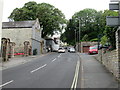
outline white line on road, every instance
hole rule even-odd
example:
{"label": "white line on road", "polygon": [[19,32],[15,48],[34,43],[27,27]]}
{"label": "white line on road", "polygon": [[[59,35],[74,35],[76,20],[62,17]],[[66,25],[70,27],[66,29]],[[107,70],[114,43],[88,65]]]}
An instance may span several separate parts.
{"label": "white line on road", "polygon": [[78,78],[79,70],[80,63],[78,59],[76,67],[75,74],[71,88],[71,90],[74,89],[72,90],[76,89],[77,85]]}
{"label": "white line on road", "polygon": [[76,64],[76,68],[74,78],[72,83],[71,90],[74,88],[75,81],[76,77],[77,66]]}
{"label": "white line on road", "polygon": [[77,65],[77,69],[76,78],[75,87],[74,87],[76,90],[77,86],[78,78],[79,70],[80,62],[78,61]]}
{"label": "white line on road", "polygon": [[62,55],[60,54],[58,57],[60,57]]}
{"label": "white line on road", "polygon": [[10,81],[1,85],[0,84],[0,88],[13,82],[13,80]]}
{"label": "white line on road", "polygon": [[55,59],[51,61],[53,62],[57,59],[55,58]]}
{"label": "white line on road", "polygon": [[36,69],[31,71],[31,73],[32,73],[40,69],[44,68],[47,64],[44,64],[44,65]]}

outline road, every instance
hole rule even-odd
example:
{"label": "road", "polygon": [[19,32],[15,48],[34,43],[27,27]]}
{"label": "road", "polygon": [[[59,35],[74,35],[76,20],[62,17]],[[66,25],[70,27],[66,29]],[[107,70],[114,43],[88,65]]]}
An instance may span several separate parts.
{"label": "road", "polygon": [[24,64],[7,69],[6,69],[2,71],[2,85],[0,85],[0,87],[5,88],[75,88],[80,86],[77,84],[81,82],[78,82],[80,78],[79,75],[80,77],[80,61],[79,57],[77,53],[67,53],[69,52],[63,53],[59,53],[55,52],[47,55],[31,61]]}

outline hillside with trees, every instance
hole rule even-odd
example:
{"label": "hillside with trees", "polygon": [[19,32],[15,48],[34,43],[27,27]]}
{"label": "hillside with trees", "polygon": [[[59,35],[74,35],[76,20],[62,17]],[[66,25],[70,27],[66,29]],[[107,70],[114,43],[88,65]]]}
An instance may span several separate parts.
{"label": "hillside with trees", "polygon": [[[118,16],[118,12],[108,10],[100,11],[96,11],[95,9],[91,9],[87,8],[89,9],[85,9],[75,13],[72,17],[73,18],[69,20],[67,24],[67,26],[64,33],[61,36],[62,41],[65,42],[66,42],[71,45],[75,45],[75,39],[78,43],[79,41],[79,25],[80,27],[80,41],[99,41],[97,40],[101,41],[101,44],[106,45],[104,44],[108,44],[112,45],[113,48],[115,48],[115,32],[117,29],[117,27],[110,27],[106,26],[106,16]],[[80,23],[79,21],[80,19]]]}

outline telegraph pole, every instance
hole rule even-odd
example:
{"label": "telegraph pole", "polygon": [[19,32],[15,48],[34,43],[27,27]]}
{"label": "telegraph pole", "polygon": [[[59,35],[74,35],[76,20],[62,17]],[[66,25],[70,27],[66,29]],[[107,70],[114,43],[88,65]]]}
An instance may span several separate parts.
{"label": "telegraph pole", "polygon": [[80,33],[81,35],[80,30],[80,17],[78,18],[79,20],[79,40],[78,38],[79,42],[78,40],[79,49],[78,49],[80,53],[81,49],[81,45],[80,42],[81,44],[80,39]]}

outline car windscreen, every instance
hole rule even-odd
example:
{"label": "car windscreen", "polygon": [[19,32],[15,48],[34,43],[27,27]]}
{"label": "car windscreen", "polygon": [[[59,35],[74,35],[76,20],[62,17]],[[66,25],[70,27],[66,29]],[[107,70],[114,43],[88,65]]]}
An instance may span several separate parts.
{"label": "car windscreen", "polygon": [[70,48],[70,50],[76,50],[74,48]]}
{"label": "car windscreen", "polygon": [[91,47],[88,49],[97,49],[97,47]]}

